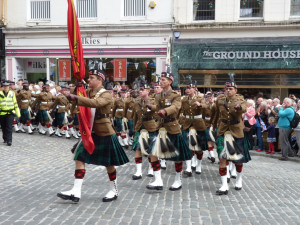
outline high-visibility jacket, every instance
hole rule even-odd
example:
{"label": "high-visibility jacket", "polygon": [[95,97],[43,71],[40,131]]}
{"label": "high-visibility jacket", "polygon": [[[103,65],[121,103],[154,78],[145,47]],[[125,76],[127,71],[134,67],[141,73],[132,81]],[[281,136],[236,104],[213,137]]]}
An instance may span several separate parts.
{"label": "high-visibility jacket", "polygon": [[14,114],[18,117],[20,117],[20,111],[17,102],[15,94],[13,91],[9,90],[7,96],[5,96],[4,91],[0,91],[0,115],[13,114]]}

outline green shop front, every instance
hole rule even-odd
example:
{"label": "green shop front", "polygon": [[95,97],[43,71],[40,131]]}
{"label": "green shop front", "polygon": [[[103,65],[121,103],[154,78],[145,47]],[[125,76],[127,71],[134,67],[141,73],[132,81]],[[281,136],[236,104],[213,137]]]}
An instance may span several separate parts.
{"label": "green shop front", "polygon": [[243,94],[247,97],[254,97],[261,91],[266,98],[279,97],[282,99],[292,93],[300,98],[300,41],[295,38],[258,38],[254,39],[217,39],[213,40],[195,39],[174,40],[172,44],[172,55],[171,59],[172,65],[172,72],[175,76],[175,82],[184,87],[190,76],[197,81],[198,87],[202,92],[209,90],[215,91],[224,88],[224,84],[228,77],[228,73],[235,73],[235,79],[238,85],[239,92]]}

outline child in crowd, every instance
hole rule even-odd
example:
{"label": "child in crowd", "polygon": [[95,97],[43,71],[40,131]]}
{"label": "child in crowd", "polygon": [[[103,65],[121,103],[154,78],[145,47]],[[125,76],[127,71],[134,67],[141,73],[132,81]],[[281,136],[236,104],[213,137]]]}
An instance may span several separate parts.
{"label": "child in crowd", "polygon": [[275,148],[274,142],[275,143],[276,143],[276,139],[275,128],[276,124],[275,119],[274,117],[270,117],[268,120],[269,125],[267,129],[268,133],[267,141],[269,145],[269,151],[265,154],[274,154]]}

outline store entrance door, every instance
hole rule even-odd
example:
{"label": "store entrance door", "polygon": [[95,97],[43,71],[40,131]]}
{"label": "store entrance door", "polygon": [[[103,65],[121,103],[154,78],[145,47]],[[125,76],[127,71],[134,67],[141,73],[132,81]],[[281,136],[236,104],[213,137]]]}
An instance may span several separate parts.
{"label": "store entrance door", "polygon": [[26,76],[27,74],[27,79],[29,83],[33,83],[31,82],[38,83],[40,81],[44,81],[42,82],[46,83],[47,79],[46,73],[27,73]]}

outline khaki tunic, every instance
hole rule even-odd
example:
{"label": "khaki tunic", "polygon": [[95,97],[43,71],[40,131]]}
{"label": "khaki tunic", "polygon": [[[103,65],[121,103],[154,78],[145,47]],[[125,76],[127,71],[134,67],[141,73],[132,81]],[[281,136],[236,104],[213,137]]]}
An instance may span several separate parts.
{"label": "khaki tunic", "polygon": [[[58,95],[55,100],[53,104],[50,107],[50,109],[54,110],[58,105],[58,109],[57,112],[60,113],[68,112],[69,108],[70,110],[70,105],[68,99],[63,95]],[[63,107],[60,107],[61,106]]]}
{"label": "khaki tunic", "polygon": [[[156,113],[155,99],[153,98],[149,98],[146,100],[138,99],[134,104],[133,108],[134,114],[133,118],[134,124],[134,129],[137,133],[141,128],[143,124],[145,128],[148,132],[153,132],[157,130],[157,124],[155,121],[154,116]],[[143,118],[153,118],[152,120],[144,121],[143,122]],[[152,106],[151,110],[147,108],[146,104],[150,104]]]}
{"label": "khaki tunic", "polygon": [[122,118],[124,117],[125,103],[125,99],[121,98],[117,98],[114,103],[113,108],[112,116],[116,118]]}
{"label": "khaki tunic", "polygon": [[[96,113],[99,114],[109,114],[112,106],[112,96],[110,92],[105,90],[105,91],[100,93],[100,94],[97,98],[96,95],[103,87],[99,88],[95,90],[89,89],[87,91],[87,97],[78,96],[77,104],[80,106],[83,106],[92,108],[96,108]],[[109,118],[103,118],[95,120],[94,121],[93,126],[93,130],[97,136],[106,136],[114,134],[115,132],[113,128]]]}
{"label": "khaki tunic", "polygon": [[32,103],[31,108],[35,108],[36,104],[38,106],[37,110],[49,110],[49,108],[51,104],[51,100],[54,99],[53,95],[49,92],[40,92],[42,93],[38,94],[36,100]]}
{"label": "khaki tunic", "polygon": [[134,103],[135,103],[133,98],[131,96],[129,99],[128,97],[125,101],[125,106],[124,113],[125,117],[129,120],[133,120],[133,111]]}
{"label": "khaki tunic", "polygon": [[211,127],[210,126],[212,123],[214,116],[215,115],[216,107],[214,103],[213,104],[205,102],[206,107],[207,106],[204,111],[204,120],[207,127]]}
{"label": "khaki tunic", "polygon": [[[203,98],[198,96],[194,96],[190,101],[189,97],[184,97],[182,101],[182,110],[184,117],[182,125],[183,130],[185,130],[192,126],[198,131],[203,131],[207,128],[206,127],[205,123],[202,117],[202,115],[207,107]],[[194,119],[191,117],[195,116],[198,116],[201,115],[201,118]],[[196,100],[197,101],[202,105],[200,106],[195,105]],[[188,116],[191,118],[186,118],[186,116]]]}
{"label": "khaki tunic", "polygon": [[[246,102],[243,97],[242,95],[236,94],[236,96],[230,101],[227,99],[225,95],[221,95],[217,98],[216,105],[216,114],[213,121],[213,127],[216,128],[219,123],[217,136],[221,136],[222,135],[228,130],[230,130],[232,134],[235,138],[242,138],[244,137],[243,128],[244,130],[244,125],[242,117],[242,114],[246,112]],[[233,125],[226,123],[223,122],[223,120],[228,121],[234,120],[238,120],[239,122],[238,123]],[[236,110],[235,111],[234,106],[238,104],[241,106],[241,110]],[[229,111],[231,112],[232,116],[230,114],[226,109],[224,106],[224,102],[226,104]]]}
{"label": "khaki tunic", "polygon": [[20,90],[20,91],[16,93],[18,94],[16,96],[18,104],[20,109],[28,109],[29,106],[31,101],[31,92],[29,89],[28,91],[24,90]]}
{"label": "khaki tunic", "polygon": [[177,119],[178,114],[181,107],[181,96],[177,93],[171,89],[164,94],[162,93],[156,95],[155,102],[157,108],[157,112],[163,108],[166,112],[166,118],[174,118],[175,120],[171,122],[164,122],[164,118],[159,118],[158,121],[158,128],[163,127],[167,130],[168,133],[173,134],[177,134],[181,133],[180,126]]}

